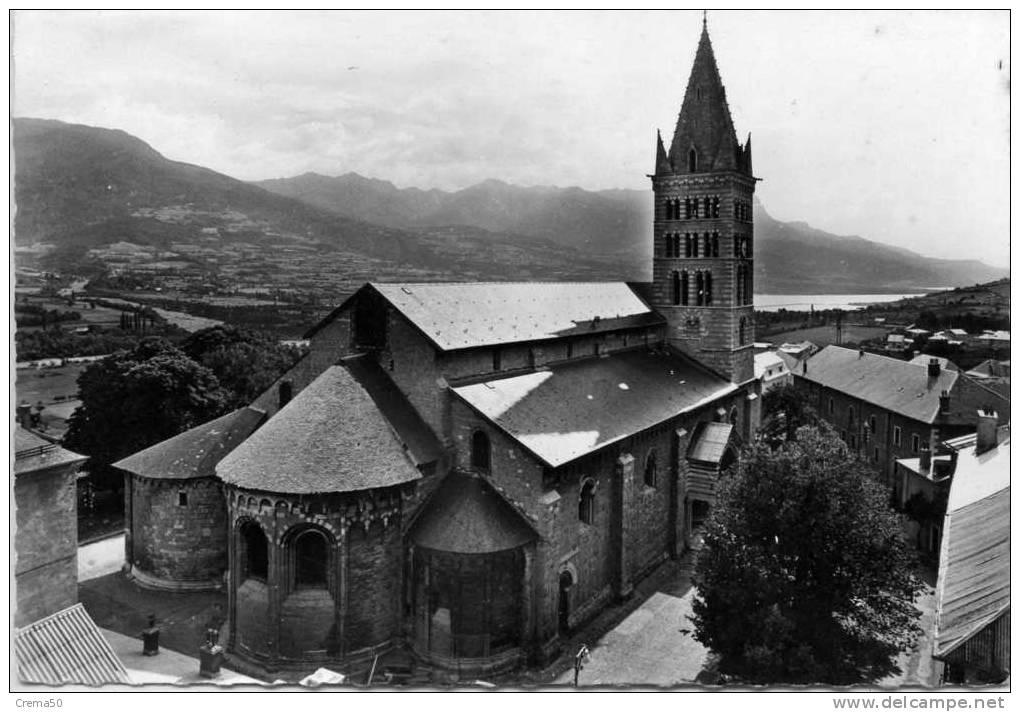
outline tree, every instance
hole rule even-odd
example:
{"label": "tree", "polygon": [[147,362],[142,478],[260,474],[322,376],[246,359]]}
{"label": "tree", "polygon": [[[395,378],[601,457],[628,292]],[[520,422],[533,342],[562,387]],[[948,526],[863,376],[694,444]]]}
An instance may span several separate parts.
{"label": "tree", "polygon": [[814,426],[819,424],[821,420],[816,410],[808,403],[804,393],[791,383],[770,390],[762,396],[762,426],[759,432],[763,440],[772,446],[777,446],[784,442],[795,438],[797,430],[805,425]]}
{"label": "tree", "polygon": [[920,631],[913,602],[923,586],[915,573],[915,558],[898,517],[889,507],[887,489],[873,480],[867,467],[853,456],[830,428],[804,427],[775,451],[762,442],[749,448],[735,469],[721,479],[717,505],[705,529],[704,546],[697,560],[694,582],[698,592],[693,604],[694,637],[718,655],[721,672],[752,683],[810,683],[843,684],[875,680],[895,670],[895,654],[910,648]]}
{"label": "tree", "polygon": [[90,457],[89,471],[97,476],[97,483],[119,479],[107,467],[115,461],[225,413],[228,408],[228,395],[210,370],[194,362],[167,340],[159,337],[144,338],[132,351],[120,351],[90,366],[78,378],[79,394],[82,404],[71,417],[64,443],[67,447]]}
{"label": "tree", "polygon": [[211,370],[226,389],[230,392],[229,405],[235,408],[249,404],[292,366],[299,355],[295,350],[281,345],[271,338],[262,334],[226,325],[220,325],[195,332],[182,343],[181,348],[189,357]]}

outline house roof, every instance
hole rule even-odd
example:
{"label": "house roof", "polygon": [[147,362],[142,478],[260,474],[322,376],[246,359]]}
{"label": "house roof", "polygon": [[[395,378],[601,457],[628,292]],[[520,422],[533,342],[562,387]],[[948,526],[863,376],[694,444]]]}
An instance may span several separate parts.
{"label": "house roof", "polygon": [[875,354],[829,345],[811,358],[807,373],[798,373],[798,377],[834,389],[912,419],[927,423],[933,422],[938,414],[941,391],[951,391],[960,373],[940,369],[938,376],[931,379],[925,366]]}
{"label": "house roof", "polygon": [[445,477],[428,501],[413,525],[410,534],[411,539],[416,545],[440,551],[469,554],[490,553],[516,548],[538,538],[532,526],[512,507],[482,477],[454,472]]}
{"label": "house roof", "polygon": [[714,464],[718,464],[722,462],[725,450],[733,431],[733,425],[729,423],[710,422],[699,424],[696,429],[692,438],[692,442],[688,450],[687,459]]}
{"label": "house roof", "polygon": [[915,365],[928,366],[931,360],[935,360],[940,364],[940,368],[958,372],[960,370],[958,366],[947,358],[943,357],[932,356],[927,354],[919,354],[907,362]]}
{"label": "house roof", "polygon": [[624,282],[596,283],[559,282],[555,283],[495,283],[374,283],[370,285],[439,348],[444,351],[589,334],[659,324],[664,321]]}
{"label": "house roof", "polygon": [[966,373],[971,376],[978,378],[1002,377],[1006,378],[1010,378],[1010,360],[1001,361],[993,359],[988,359]]}
{"label": "house roof", "polygon": [[754,359],[754,369],[756,378],[760,378],[765,375],[765,371],[769,368],[778,365],[785,366],[786,361],[775,352],[766,352],[755,354]]}
{"label": "house roof", "polygon": [[396,431],[363,385],[343,366],[333,366],[320,375],[250,437],[220,461],[216,468],[217,475],[226,482],[244,488],[283,493],[310,493],[355,491],[395,485],[419,479],[421,475]]}
{"label": "house roof", "polygon": [[14,448],[15,452],[14,473],[18,475],[46,470],[59,466],[84,463],[87,457],[71,451],[36,435],[25,428],[17,427],[14,433]]}
{"label": "house roof", "polygon": [[[1010,521],[1010,490],[1008,486],[948,513],[945,520],[936,593],[936,611],[934,657],[945,657],[1007,610],[1010,604],[1010,560],[1009,543]],[[951,487],[956,487],[957,474]]]}
{"label": "house roof", "polygon": [[100,630],[86,612],[82,604],[78,603],[15,631],[14,644],[19,679],[23,682],[51,685],[72,684],[86,685],[129,684],[130,680],[127,671]]}
{"label": "house roof", "polygon": [[193,428],[114,463],[114,466],[140,476],[153,479],[179,480],[214,477],[216,464],[254,432],[265,416],[261,410],[245,407]]}
{"label": "house roof", "polygon": [[697,408],[735,391],[737,387],[673,352],[632,350],[605,357],[567,363],[526,374],[454,388],[453,392],[484,417],[491,421],[547,465],[556,467],[662,422],[680,413]]}
{"label": "house roof", "polygon": [[947,504],[947,512],[964,507],[1009,486],[1010,482],[1010,434],[1009,427],[999,427],[997,431],[997,446],[977,454],[975,433],[946,441],[945,445],[956,451],[957,457],[953,482]]}

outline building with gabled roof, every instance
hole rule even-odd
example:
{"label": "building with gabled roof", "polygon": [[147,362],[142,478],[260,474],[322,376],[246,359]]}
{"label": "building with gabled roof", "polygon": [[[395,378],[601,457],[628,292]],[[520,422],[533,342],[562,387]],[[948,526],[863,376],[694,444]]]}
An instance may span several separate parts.
{"label": "building with gabled roof", "polygon": [[[230,654],[267,669],[329,666],[347,673],[402,645],[430,667],[476,676],[552,659],[568,636],[612,602],[629,596],[640,578],[690,546],[715,500],[717,483],[742,442],[752,437],[760,418],[760,382],[753,371],[753,177],[750,141],[738,144],[707,31],[704,27],[671,147],[656,143],[651,283],[367,283],[306,334],[310,352],[251,404],[266,417],[213,466],[223,499]],[[120,465],[135,466],[146,457],[133,455]]]}
{"label": "building with gabled roof", "polygon": [[946,663],[943,680],[951,684],[1001,683],[1010,673],[1010,445],[1009,428],[980,428],[975,435],[958,438],[946,444],[952,447],[954,472],[944,523],[935,604],[935,627],[933,657]]}
{"label": "building with gabled roof", "polygon": [[910,362],[886,356],[830,345],[811,358],[795,376],[795,384],[805,392],[818,413],[840,432],[850,447],[873,463],[885,481],[895,489],[897,501],[902,499],[901,480],[895,476],[896,459],[918,457],[923,450],[933,451],[942,440],[974,432],[977,425],[977,411],[982,408],[997,411],[1001,422],[1009,421],[1009,401],[959,371],[944,369],[937,357],[928,357],[927,364]]}

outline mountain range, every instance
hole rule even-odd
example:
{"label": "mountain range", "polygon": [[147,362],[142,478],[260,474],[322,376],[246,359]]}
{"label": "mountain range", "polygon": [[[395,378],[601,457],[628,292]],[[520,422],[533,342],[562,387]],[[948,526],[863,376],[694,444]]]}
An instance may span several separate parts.
{"label": "mountain range", "polygon": [[[165,247],[214,231],[232,240],[271,249],[283,243],[297,244],[349,258],[329,263],[336,271],[356,262],[371,276],[372,269],[382,270],[390,278],[487,279],[648,279],[650,272],[651,193],[647,191],[516,186],[494,179],[457,191],[398,188],[389,182],[349,173],[335,177],[310,174],[249,184],[202,167],[170,160],[146,143],[122,131],[37,119],[14,119],[15,191],[15,239],[20,246],[46,242],[65,254],[79,254],[90,248],[122,242]],[[971,260],[939,260],[857,237],[836,236],[801,223],[776,221],[757,203],[755,210],[757,292],[767,293],[836,293],[893,292],[976,283],[1006,276],[1008,271]]]}

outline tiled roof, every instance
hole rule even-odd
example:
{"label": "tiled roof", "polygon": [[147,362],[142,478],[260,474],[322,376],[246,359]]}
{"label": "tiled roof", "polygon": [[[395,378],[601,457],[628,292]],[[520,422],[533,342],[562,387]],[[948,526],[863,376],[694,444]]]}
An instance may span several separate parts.
{"label": "tiled roof", "polygon": [[87,457],[71,451],[38,436],[23,427],[16,427],[14,435],[14,444],[15,456],[14,471],[16,475],[45,470],[55,467],[75,463],[82,463],[86,461]]}
{"label": "tiled roof", "polygon": [[512,507],[481,477],[454,472],[447,476],[427,502],[422,512],[412,526],[410,536],[415,545],[440,551],[471,554],[488,553],[512,549],[537,539],[537,535],[529,523]]}
{"label": "tiled roof", "polygon": [[721,463],[727,445],[733,430],[732,424],[716,422],[700,423],[693,434],[691,445],[688,450],[687,459],[715,464]]}
{"label": "tiled roof", "polygon": [[1010,604],[1010,559],[1009,544],[1010,522],[1010,490],[1008,485],[1003,489],[948,513],[945,521],[936,594],[936,616],[934,657],[946,656],[1008,609]]}
{"label": "tiled roof", "polygon": [[168,479],[181,480],[215,476],[216,464],[248,437],[258,426],[266,415],[261,410],[245,407],[193,428],[114,463],[114,466],[140,476],[153,479]]}
{"label": "tiled roof", "polygon": [[880,355],[829,345],[813,356],[808,362],[807,372],[797,371],[797,376],[847,394],[912,419],[931,424],[938,413],[941,391],[951,391],[959,376],[957,372],[942,370],[935,378],[929,378],[927,367]]}
{"label": "tiled roof", "polygon": [[127,671],[80,602],[16,631],[14,645],[19,678],[22,682],[51,685],[72,684],[83,685],[130,684]]}
{"label": "tiled roof", "polygon": [[736,386],[702,369],[676,353],[635,350],[564,364],[522,375],[455,388],[453,392],[482,415],[493,422],[543,462],[555,467],[658,424],[680,413],[701,406],[736,390]]}
{"label": "tiled roof", "polygon": [[374,283],[370,285],[441,350],[449,350],[550,339],[571,335],[582,335],[662,323],[662,318],[640,299],[631,287],[623,282],[601,283],[505,283]]}
{"label": "tiled roof", "polygon": [[215,471],[225,482],[244,488],[283,493],[311,493],[355,491],[401,484],[421,477],[399,437],[364,387],[342,366],[333,366],[319,376],[264,425],[220,462]]}
{"label": "tiled roof", "polygon": [[977,378],[1003,377],[1010,378],[1010,360],[1000,361],[993,359],[988,359],[966,373]]}

